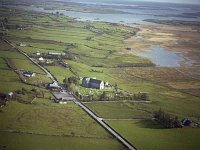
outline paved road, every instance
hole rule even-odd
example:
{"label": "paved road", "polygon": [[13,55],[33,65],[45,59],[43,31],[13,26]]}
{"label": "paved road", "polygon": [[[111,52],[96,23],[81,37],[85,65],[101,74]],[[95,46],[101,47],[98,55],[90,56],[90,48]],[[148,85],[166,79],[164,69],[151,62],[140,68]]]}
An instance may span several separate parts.
{"label": "paved road", "polygon": [[[115,137],[124,145],[130,150],[136,150],[136,148],[127,141],[113,129],[103,121],[103,118],[100,118],[93,112],[77,99],[75,98],[73,98],[72,101],[78,105],[86,112],[95,120],[110,133]],[[25,56],[36,65],[40,68],[51,78],[53,82],[57,82],[58,83],[57,81],[51,73],[46,69],[40,65],[33,59],[30,57],[24,52],[17,47],[8,40],[2,37],[2,39],[10,45],[21,53]],[[67,93],[68,96],[70,94],[66,91],[68,90],[64,90],[64,93]]]}
{"label": "paved road", "polygon": [[115,137],[123,144],[129,149],[132,150],[136,150],[136,148],[127,141],[120,135],[114,130],[103,121],[103,118],[100,118],[88,108],[82,103],[77,99],[76,99],[73,101],[77,104],[83,109],[94,119],[109,132]]}

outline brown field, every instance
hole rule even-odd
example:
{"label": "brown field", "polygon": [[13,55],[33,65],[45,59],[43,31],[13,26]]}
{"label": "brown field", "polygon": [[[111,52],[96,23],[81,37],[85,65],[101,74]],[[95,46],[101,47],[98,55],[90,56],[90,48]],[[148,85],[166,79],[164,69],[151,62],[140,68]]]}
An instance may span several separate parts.
{"label": "brown field", "polygon": [[170,50],[181,53],[185,57],[188,59],[194,60],[196,66],[199,66],[200,60],[199,61],[200,53],[199,49],[200,41],[199,42],[200,36],[199,31],[200,27],[198,26],[169,26],[165,25],[159,26],[146,26],[142,25],[144,26],[140,26],[140,30],[137,34],[137,36],[132,37],[129,39],[125,40],[125,43],[126,47],[131,47],[135,51],[131,52],[131,53],[135,54],[143,50],[148,50],[153,45],[159,45]]}
{"label": "brown field", "polygon": [[[200,26],[183,26],[185,25],[177,26],[170,25],[148,26],[143,26],[145,25],[139,27],[140,29],[136,36],[130,38],[124,41],[125,47],[129,47],[134,50],[128,52],[130,54],[136,54],[141,51],[148,50],[154,45],[159,45],[159,46],[167,49],[181,54],[185,60],[192,60],[193,62],[192,66],[186,66],[184,60],[180,67],[176,68],[150,67],[146,68],[127,68],[122,71],[128,75],[133,77],[131,78],[139,78],[148,81],[177,90],[200,97],[200,93],[200,53],[199,49],[200,45],[200,40],[199,42],[200,36],[199,32]],[[125,52],[128,50],[122,50]]]}

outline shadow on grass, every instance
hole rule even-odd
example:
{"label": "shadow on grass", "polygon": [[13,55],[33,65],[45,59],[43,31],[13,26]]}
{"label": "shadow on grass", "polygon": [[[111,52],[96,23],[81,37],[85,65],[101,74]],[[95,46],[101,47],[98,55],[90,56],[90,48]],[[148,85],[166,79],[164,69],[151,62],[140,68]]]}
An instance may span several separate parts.
{"label": "shadow on grass", "polygon": [[135,124],[140,127],[143,128],[158,129],[166,129],[166,128],[156,122],[157,121],[151,120],[141,120],[135,123]]}

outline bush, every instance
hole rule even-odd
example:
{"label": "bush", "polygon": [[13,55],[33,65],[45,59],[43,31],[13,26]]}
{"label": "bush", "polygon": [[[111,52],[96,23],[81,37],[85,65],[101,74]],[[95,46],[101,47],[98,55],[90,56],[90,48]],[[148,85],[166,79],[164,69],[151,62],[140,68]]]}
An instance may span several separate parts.
{"label": "bush", "polygon": [[75,76],[71,76],[73,77],[65,78],[63,81],[63,83],[68,84],[72,84],[72,83],[76,85],[78,85],[79,81],[78,80]]}
{"label": "bush", "polygon": [[182,125],[180,121],[179,121],[177,116],[173,116],[165,112],[160,109],[159,111],[154,112],[154,117],[156,121],[162,125],[167,128],[178,128],[182,127]]}
{"label": "bush", "polygon": [[143,93],[139,92],[138,94],[134,94],[134,100],[139,100],[148,101],[149,99],[149,97],[147,93]]}

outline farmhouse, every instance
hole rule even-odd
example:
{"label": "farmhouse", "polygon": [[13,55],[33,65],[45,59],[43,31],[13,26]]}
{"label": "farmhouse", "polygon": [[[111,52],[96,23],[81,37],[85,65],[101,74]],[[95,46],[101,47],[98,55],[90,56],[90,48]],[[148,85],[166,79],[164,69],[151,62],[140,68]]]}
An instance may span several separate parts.
{"label": "farmhouse", "polygon": [[37,74],[29,71],[24,71],[23,74],[23,76],[28,77],[33,77]]}
{"label": "farmhouse", "polygon": [[104,89],[104,81],[90,78],[88,77],[84,77],[82,81],[82,86],[84,87],[96,89]]}
{"label": "farmhouse", "polygon": [[39,56],[42,54],[39,52],[37,52],[36,55]]}
{"label": "farmhouse", "polygon": [[60,89],[61,88],[58,84],[57,82],[52,82],[54,83],[50,83],[46,86],[50,89]]}
{"label": "farmhouse", "polygon": [[48,55],[53,56],[65,56],[67,54],[63,53],[60,53],[48,52]]}
{"label": "farmhouse", "polygon": [[22,47],[26,47],[27,45],[23,43],[20,43],[19,46]]}
{"label": "farmhouse", "polygon": [[44,62],[46,60],[42,57],[38,58],[39,61]]}

